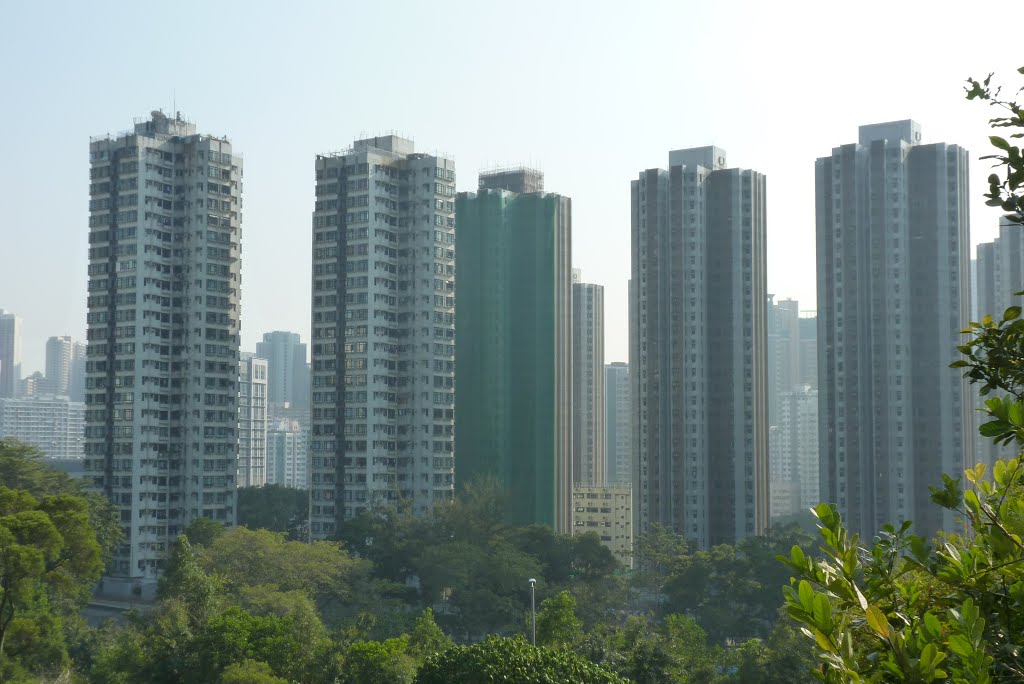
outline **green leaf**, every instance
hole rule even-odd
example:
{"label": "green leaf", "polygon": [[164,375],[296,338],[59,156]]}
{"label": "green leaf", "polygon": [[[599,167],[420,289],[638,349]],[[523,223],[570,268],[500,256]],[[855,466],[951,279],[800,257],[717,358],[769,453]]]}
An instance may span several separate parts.
{"label": "green leaf", "polygon": [[801,580],[798,589],[801,606],[809,613],[813,612],[814,604],[814,592],[810,584],[805,580]]}
{"label": "green leaf", "polygon": [[941,626],[937,617],[929,611],[924,614],[924,625],[926,630],[933,638],[937,638],[941,636]]}
{"label": "green leaf", "polygon": [[979,433],[985,437],[997,437],[1007,432],[1011,427],[1008,422],[1001,420],[996,420],[987,422],[979,426]]}
{"label": "green leaf", "polygon": [[1016,426],[1020,426],[1024,421],[1024,408],[1019,401],[1008,405],[1007,416],[1010,423]]}
{"label": "green leaf", "polygon": [[948,641],[948,646],[954,653],[963,658],[970,658],[972,655],[974,650],[969,640],[964,636],[960,634],[955,634],[950,637]]}
{"label": "green leaf", "polygon": [[1006,473],[1006,463],[1001,460],[997,460],[993,466],[993,478],[996,483],[1000,484],[1004,484],[1004,481]]}
{"label": "green leaf", "polygon": [[806,558],[804,553],[798,545],[793,545],[791,552],[791,559],[794,565],[797,565],[803,568],[806,564]]}
{"label": "green leaf", "polygon": [[870,606],[866,612],[867,621],[872,630],[883,638],[888,638],[890,631],[889,624],[885,615],[877,606]]}
{"label": "green leaf", "polygon": [[1020,306],[1011,306],[1005,310],[1003,317],[1003,321],[1008,321],[1013,320],[1020,317],[1022,309]]}
{"label": "green leaf", "polygon": [[990,136],[990,141],[992,145],[996,147],[1005,151],[1009,151],[1011,147],[1009,143],[1004,139],[998,136]]}

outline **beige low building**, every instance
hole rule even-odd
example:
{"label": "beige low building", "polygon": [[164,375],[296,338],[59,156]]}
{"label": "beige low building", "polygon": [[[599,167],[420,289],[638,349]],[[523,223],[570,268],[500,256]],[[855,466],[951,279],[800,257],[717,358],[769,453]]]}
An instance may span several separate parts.
{"label": "beige low building", "polygon": [[605,485],[586,483],[575,483],[573,487],[573,534],[596,533],[624,567],[632,569],[633,559],[632,498],[631,486],[627,484]]}

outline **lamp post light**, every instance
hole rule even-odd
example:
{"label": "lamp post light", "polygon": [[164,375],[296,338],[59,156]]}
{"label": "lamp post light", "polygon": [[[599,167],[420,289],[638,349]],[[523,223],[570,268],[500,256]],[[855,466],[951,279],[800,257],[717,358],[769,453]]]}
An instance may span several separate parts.
{"label": "lamp post light", "polygon": [[529,581],[531,592],[531,644],[536,647],[536,618],[535,595],[535,589],[536,579],[530,577]]}

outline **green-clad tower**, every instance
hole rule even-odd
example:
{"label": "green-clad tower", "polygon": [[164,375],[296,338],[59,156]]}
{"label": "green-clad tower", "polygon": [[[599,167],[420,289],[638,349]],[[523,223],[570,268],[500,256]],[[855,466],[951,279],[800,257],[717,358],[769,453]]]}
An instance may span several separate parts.
{"label": "green-clad tower", "polygon": [[455,445],[457,491],[476,480],[494,476],[508,495],[510,524],[546,524],[563,533],[571,530],[572,380],[571,348],[571,199],[543,191],[543,174],[525,168],[480,175],[479,192],[459,194],[456,204],[456,378]]}

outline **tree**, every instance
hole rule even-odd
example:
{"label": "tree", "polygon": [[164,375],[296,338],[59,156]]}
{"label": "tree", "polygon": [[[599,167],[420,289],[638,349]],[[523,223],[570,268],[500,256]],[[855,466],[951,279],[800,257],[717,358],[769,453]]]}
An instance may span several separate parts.
{"label": "tree", "polygon": [[645,532],[636,539],[634,554],[637,570],[633,582],[638,588],[658,594],[662,589],[676,558],[687,554],[689,547],[684,537],[676,534],[661,524],[656,523],[650,525]]}
{"label": "tree", "polygon": [[343,672],[338,684],[362,684],[366,682],[385,684],[411,684],[416,671],[415,661],[407,654],[407,639],[388,639],[383,642],[369,641],[353,643],[346,654]]}
{"label": "tree", "polygon": [[421,664],[427,657],[444,651],[453,646],[453,642],[440,628],[435,621],[433,610],[427,607],[416,620],[413,630],[409,637],[408,654]]}
{"label": "tree", "polygon": [[550,647],[564,647],[573,645],[583,637],[582,624],[575,614],[576,600],[569,591],[562,591],[556,595],[543,601],[537,614],[537,641],[538,645]]}
{"label": "tree", "polygon": [[[992,135],[989,142],[999,151],[982,159],[995,159],[1003,169],[1004,177],[994,173],[988,177],[990,192],[986,194],[986,205],[1000,208],[1012,223],[1024,224],[1024,157],[1021,150],[1003,137]],[[982,81],[968,78],[967,99],[985,101],[1003,112],[988,121],[993,128],[1019,129],[1010,135],[1011,140],[1024,137],[1024,108],[1013,99],[1003,99],[1001,87],[991,87],[992,73]],[[1024,92],[1024,86],[1015,91],[1015,97]],[[1024,75],[1024,66],[1016,71]]]}
{"label": "tree", "polygon": [[184,531],[184,535],[192,545],[209,547],[226,529],[223,523],[210,518],[200,517],[193,520]]}
{"label": "tree", "polygon": [[17,661],[35,669],[42,649],[46,649],[45,661],[55,665],[67,660],[66,648],[62,638],[52,641],[62,635],[61,615],[74,615],[83,605],[93,584],[98,580],[102,570],[101,550],[89,520],[89,505],[84,499],[64,494],[36,498],[28,492],[0,486],[0,669],[6,661]]}
{"label": "tree", "polygon": [[237,527],[227,530],[216,537],[208,547],[203,548],[200,557],[206,570],[222,577],[226,588],[236,593],[243,587],[265,586],[284,591],[300,590],[307,592],[315,599],[337,596],[346,599],[351,597],[351,583],[354,577],[363,571],[362,564],[347,554],[337,542],[317,541],[310,543],[288,541],[283,533]]}
{"label": "tree", "polygon": [[248,659],[239,663],[234,663],[225,668],[220,679],[220,684],[288,684],[288,680],[274,676],[272,668],[265,662]]}
{"label": "tree", "polygon": [[269,484],[259,487],[246,487],[238,489],[237,514],[238,524],[253,529],[264,529],[276,532],[286,533],[290,540],[301,540],[305,523],[308,518],[309,494],[308,490],[290,488],[274,484]]}
{"label": "tree", "polygon": [[576,684],[628,684],[625,680],[614,673],[567,650],[531,647],[522,637],[506,638],[491,636],[473,646],[456,646],[440,654],[428,658],[417,674],[414,684],[484,684],[500,682],[504,684],[548,684],[554,682],[572,682]]}
{"label": "tree", "polygon": [[218,593],[220,589],[220,582],[206,573],[200,565],[187,535],[180,535],[175,543],[167,560],[164,574],[158,579],[158,597],[165,599],[174,599],[182,602],[185,606],[192,624],[197,625],[204,621],[218,606]]}
{"label": "tree", "polygon": [[191,655],[188,675],[189,681],[204,682],[216,681],[230,664],[253,660],[266,663],[276,675],[296,680],[304,670],[309,654],[305,645],[298,638],[291,619],[270,615],[256,616],[240,608],[232,606],[207,621],[197,632],[189,647]]}
{"label": "tree", "polygon": [[0,483],[11,489],[25,491],[37,498],[65,494],[84,499],[88,506],[89,521],[101,550],[105,564],[123,539],[123,533],[119,509],[111,503],[109,499],[100,492],[88,490],[84,481],[73,479],[65,473],[49,466],[44,460],[44,454],[34,446],[9,438],[0,438]]}
{"label": "tree", "polygon": [[766,536],[744,538],[735,545],[721,545],[708,550],[682,554],[663,561],[663,592],[666,599],[661,607],[666,613],[683,613],[695,617],[713,643],[737,642],[752,638],[767,638],[776,623],[779,605],[778,588],[788,581],[789,572],[774,559],[780,554],[786,554],[794,544],[809,550],[812,539],[795,526],[780,528],[771,528]]}

